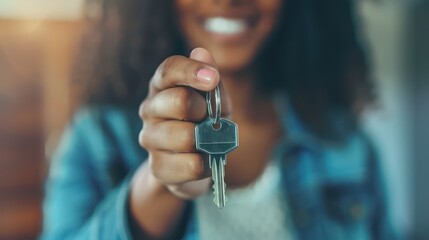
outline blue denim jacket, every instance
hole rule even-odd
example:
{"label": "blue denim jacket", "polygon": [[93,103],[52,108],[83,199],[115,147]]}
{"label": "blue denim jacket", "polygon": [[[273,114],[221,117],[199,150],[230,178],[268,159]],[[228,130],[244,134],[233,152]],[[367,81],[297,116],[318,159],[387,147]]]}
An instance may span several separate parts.
{"label": "blue denim jacket", "polygon": [[[44,205],[44,228],[40,239],[132,239],[127,204],[130,179],[137,168],[146,159],[147,154],[138,144],[137,138],[141,125],[136,112],[107,106],[94,109],[84,109],[78,112],[64,135],[51,164],[50,174],[46,186],[46,195]],[[353,134],[341,145],[330,144],[319,140],[312,135],[300,124],[299,120],[290,108],[286,111],[281,111],[284,127],[288,136],[275,147],[274,157],[281,158],[284,193],[288,200],[290,217],[292,221],[294,234],[297,239],[357,239],[395,239],[390,224],[381,171],[376,154],[367,138],[360,131]],[[183,239],[199,239],[198,223],[191,213]]]}

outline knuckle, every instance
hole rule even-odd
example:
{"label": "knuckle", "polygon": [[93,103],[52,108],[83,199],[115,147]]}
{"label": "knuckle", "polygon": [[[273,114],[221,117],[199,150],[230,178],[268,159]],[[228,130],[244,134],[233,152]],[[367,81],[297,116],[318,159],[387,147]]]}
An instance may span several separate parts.
{"label": "knuckle", "polygon": [[150,153],[148,158],[149,162],[149,166],[151,170],[152,174],[155,178],[160,179],[161,177],[160,169],[159,164],[159,159],[157,159],[156,154],[152,153]]}
{"label": "knuckle", "polygon": [[145,124],[139,134],[139,143],[142,147],[146,149],[150,149],[152,147],[150,146],[151,140],[151,136],[150,131],[146,125],[147,124]]}
{"label": "knuckle", "polygon": [[145,99],[141,104],[139,108],[139,115],[141,119],[146,119],[148,118],[150,114],[149,113],[149,100],[147,99]]}
{"label": "knuckle", "polygon": [[176,62],[180,59],[180,56],[176,55],[174,55],[167,58],[161,63],[160,68],[160,74],[162,78],[167,78],[165,77],[169,75],[168,74],[170,69],[174,64]]}

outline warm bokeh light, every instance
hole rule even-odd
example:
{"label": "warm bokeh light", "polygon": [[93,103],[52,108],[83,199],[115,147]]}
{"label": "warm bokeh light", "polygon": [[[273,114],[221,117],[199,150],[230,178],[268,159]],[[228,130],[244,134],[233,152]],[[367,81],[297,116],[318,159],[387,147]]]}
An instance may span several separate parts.
{"label": "warm bokeh light", "polygon": [[74,0],[70,1],[62,0],[55,1],[47,0],[16,0],[14,1],[0,1],[0,15],[4,18],[34,19],[56,19],[71,20],[75,20],[81,17],[81,13],[82,7],[84,0]]}
{"label": "warm bokeh light", "polygon": [[40,0],[26,1],[0,1],[0,182],[0,239],[35,239],[41,228],[41,206],[43,194],[43,185],[47,168],[45,150],[45,143],[48,139],[55,139],[61,132],[71,113],[71,91],[70,80],[71,68],[74,56],[78,51],[78,45],[81,27],[81,13],[82,1],[50,1]]}

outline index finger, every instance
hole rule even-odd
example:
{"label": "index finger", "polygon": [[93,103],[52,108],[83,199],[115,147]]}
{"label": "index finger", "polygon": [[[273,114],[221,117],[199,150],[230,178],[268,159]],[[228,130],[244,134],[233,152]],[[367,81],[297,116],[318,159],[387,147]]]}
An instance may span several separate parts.
{"label": "index finger", "polygon": [[189,86],[195,89],[203,91],[211,91],[216,87],[220,79],[218,70],[214,67],[208,64],[182,56],[171,56],[164,61],[157,69],[150,83],[150,95],[155,94],[165,89],[177,86]]}

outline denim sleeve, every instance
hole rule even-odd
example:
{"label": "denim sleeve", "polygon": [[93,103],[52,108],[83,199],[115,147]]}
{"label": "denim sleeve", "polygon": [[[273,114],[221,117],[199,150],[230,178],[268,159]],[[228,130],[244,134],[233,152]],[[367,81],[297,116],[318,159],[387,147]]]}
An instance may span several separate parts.
{"label": "denim sleeve", "polygon": [[96,126],[87,115],[86,117],[79,117],[65,133],[58,149],[52,160],[50,172],[46,187],[46,194],[44,204],[44,226],[41,239],[131,239],[128,223],[128,193],[130,176],[126,178],[120,183],[115,185],[109,184],[104,173],[96,166],[98,160],[103,154],[94,150],[94,144],[98,144],[99,148],[103,148],[101,135],[97,131]]}

